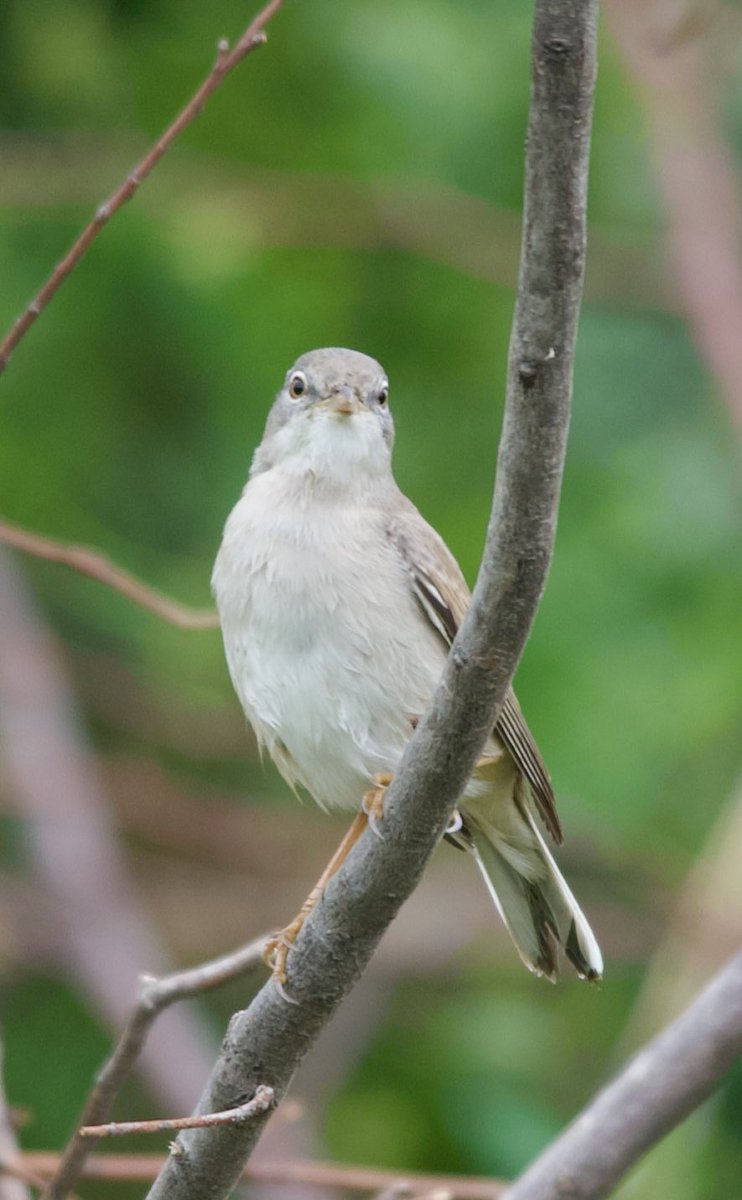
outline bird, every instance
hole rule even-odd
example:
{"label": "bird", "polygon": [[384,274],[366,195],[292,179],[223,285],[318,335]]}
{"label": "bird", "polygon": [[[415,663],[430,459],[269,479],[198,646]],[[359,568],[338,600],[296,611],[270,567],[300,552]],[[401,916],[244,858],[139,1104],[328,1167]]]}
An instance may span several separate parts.
{"label": "bird", "polygon": [[[409,739],[440,678],[450,648],[470,602],[470,592],[458,564],[441,537],[397,486],[391,469],[394,434],[387,376],[378,362],[359,351],[333,347],[305,352],[289,370],[272,406],[242,494],[227,519],[211,578],[229,672],[249,725],[292,790],[303,789],[322,807],[356,812],[354,824],[297,916],[267,947],[277,985],[285,984],[288,953],[307,915],[366,824],[383,837],[383,797]],[[588,981],[602,978],[603,962],[597,940],[555,861],[547,840],[560,845],[562,834],[549,775],[512,688],[444,836],[472,856],[523,963],[533,974],[556,980],[562,956]]]}

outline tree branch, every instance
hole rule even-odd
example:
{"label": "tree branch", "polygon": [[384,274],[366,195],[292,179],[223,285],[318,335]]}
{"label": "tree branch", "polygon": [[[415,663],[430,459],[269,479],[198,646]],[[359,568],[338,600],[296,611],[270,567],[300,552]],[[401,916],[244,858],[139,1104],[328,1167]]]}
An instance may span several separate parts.
{"label": "tree branch", "polygon": [[[420,1191],[447,1195],[453,1200],[498,1200],[505,1184],[498,1180],[474,1176],[412,1173],[348,1164],[280,1158],[257,1160],[247,1165],[242,1177],[242,1182],[302,1186],[302,1195],[305,1187],[365,1192],[406,1183]],[[91,1155],[83,1168],[82,1178],[115,1182],[150,1182],[163,1166],[162,1154],[140,1152],[126,1155],[114,1153]],[[35,1178],[46,1175],[57,1168],[60,1156],[46,1151],[28,1151],[18,1156],[17,1167],[33,1173]],[[0,1172],[5,1168],[0,1161]]]}
{"label": "tree branch", "polygon": [[80,1136],[86,1139],[177,1131],[192,1128],[203,1128],[239,1124],[252,1119],[258,1114],[266,1112],[273,1107],[274,1098],[273,1089],[261,1085],[251,1099],[227,1111],[179,1118],[171,1118],[122,1122],[111,1122],[106,1124],[84,1126],[79,1130]]}
{"label": "tree branch", "polygon": [[[494,723],[529,632],[546,577],[552,550],[568,426],[574,343],[583,276],[587,166],[595,59],[596,0],[536,0],[532,47],[532,85],[527,148],[524,232],[515,321],[510,349],[506,401],[494,499],[483,561],[469,612],[456,639],[441,682],[409,745],[386,798],[383,842],[372,834],[362,836],[303,928],[289,961],[288,989],[298,1003],[287,1005],[271,982],[231,1022],[198,1112],[223,1111],[264,1083],[281,1099],[299,1062],[368,961],[383,932],[418,881]],[[181,1132],[172,1155],[151,1190],[151,1200],[220,1200],[230,1193],[261,1130],[265,1116],[248,1126]]]}
{"label": "tree branch", "polygon": [[146,976],[141,979],[137,1002],[112,1054],[102,1068],[88,1097],[77,1130],[70,1140],[59,1162],[54,1176],[44,1193],[44,1200],[63,1200],[83,1171],[85,1162],[94,1145],[95,1134],[89,1132],[90,1127],[106,1119],[125,1081],[133,1071],[152,1025],[161,1012],[177,1001],[193,997],[238,978],[261,963],[265,938],[260,938],[233,952],[206,963],[159,978]]}
{"label": "tree branch", "polygon": [[742,954],[738,955],[720,972],[689,1008],[632,1059],[620,1075],[592,1101],[571,1126],[547,1149],[507,1191],[502,1200],[552,1200],[557,1194],[561,1200],[596,1200],[609,1195],[616,1184],[645,1151],[664,1136],[712,1093],[719,1081],[742,1052]]}
{"label": "tree branch", "polygon": [[96,211],[92,219],[56,266],[50,276],[0,343],[0,374],[4,371],[12,352],[109,220],[136,191],[160,160],[175,139],[200,113],[209,97],[241,60],[266,41],[265,27],[282,5],[283,0],[270,0],[250,23],[231,51],[226,40],[219,41],[216,59],[210,72],[191,98],[153,146],[128,175],[126,179]]}
{"label": "tree branch", "polygon": [[213,609],[193,609],[150,587],[113,563],[102,553],[82,545],[57,542],[0,520],[0,541],[19,551],[44,560],[65,565],[103,584],[169,623],[182,628],[195,630],[213,628],[218,625],[218,619]]}

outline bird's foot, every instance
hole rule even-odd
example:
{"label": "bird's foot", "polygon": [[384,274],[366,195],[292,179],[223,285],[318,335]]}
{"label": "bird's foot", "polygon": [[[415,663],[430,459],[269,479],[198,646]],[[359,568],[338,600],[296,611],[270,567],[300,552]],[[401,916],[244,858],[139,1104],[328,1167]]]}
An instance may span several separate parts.
{"label": "bird's foot", "polygon": [[271,969],[273,980],[282,998],[290,1003],[297,1003],[285,990],[287,979],[287,963],[289,954],[307,919],[321,898],[328,882],[341,866],[350,850],[362,833],[369,821],[365,813],[359,813],[356,817],[319,879],[307,897],[298,913],[286,928],[268,939],[263,949],[263,959]]}
{"label": "bird's foot", "polygon": [[290,924],[267,940],[263,949],[263,958],[267,966],[271,969],[273,981],[283,998],[290,1003],[297,1003],[286,993],[287,974],[286,967],[289,954],[316,900],[309,904],[311,893],[302,908]]}
{"label": "bird's foot", "polygon": [[362,800],[362,811],[366,816],[370,830],[380,839],[383,840],[383,834],[378,826],[384,815],[384,800],[385,792],[394,777],[389,773],[380,773],[373,776],[374,787],[365,793]]}

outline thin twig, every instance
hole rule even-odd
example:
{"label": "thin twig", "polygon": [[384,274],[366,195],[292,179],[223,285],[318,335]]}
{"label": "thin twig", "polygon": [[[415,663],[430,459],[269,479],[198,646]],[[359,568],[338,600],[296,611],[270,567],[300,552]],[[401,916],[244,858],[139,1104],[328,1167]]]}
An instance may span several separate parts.
{"label": "thin twig", "polygon": [[80,1127],[70,1140],[61,1158],[57,1172],[44,1194],[44,1200],[63,1200],[82,1172],[85,1161],[92,1147],[91,1140],[95,1135],[82,1130],[105,1120],[124,1082],[132,1071],[155,1019],[167,1007],[177,1001],[193,997],[240,977],[261,963],[266,938],[262,937],[231,953],[195,967],[159,978],[148,976],[142,978],[135,1008],[112,1054],[102,1068],[88,1097],[79,1122]]}
{"label": "thin twig", "polygon": [[0,541],[15,549],[38,558],[67,566],[103,584],[169,623],[184,629],[197,630],[213,628],[218,625],[218,619],[213,609],[195,609],[182,604],[145,584],[123,569],[115,565],[102,553],[82,545],[58,542],[0,520]]}
{"label": "thin twig", "polygon": [[[288,992],[297,1003],[287,1005],[273,982],[266,985],[245,1010],[234,1015],[197,1112],[228,1108],[232,1098],[265,1082],[282,1098],[301,1060],[369,960],[384,931],[417,884],[494,725],[527,638],[546,579],[552,553],[568,428],[574,348],[584,268],[587,169],[595,66],[596,0],[536,0],[532,49],[532,88],[527,147],[524,237],[495,492],[484,557],[470,607],[457,636],[436,693],[411,738],[385,800],[384,841],[364,833],[298,935],[288,967]],[[177,1136],[180,1153],[170,1157],[150,1192],[150,1200],[188,1200],[202,1195],[221,1200],[230,1194],[265,1123],[265,1116],[240,1129],[188,1130]]]}
{"label": "thin twig", "polygon": [[193,121],[203,108],[207,100],[239,62],[266,41],[265,27],[282,5],[283,0],[271,0],[250,23],[230,52],[226,41],[219,42],[215,61],[211,71],[176,117],[115,192],[98,207],[92,219],[56,266],[45,283],[20,316],[0,344],[0,374],[4,370],[12,352],[49,302],[63,282],[82,258],[103,227],[123,204],[132,197],[142,182],[152,171],[176,137]]}
{"label": "thin twig", "polygon": [[642,1049],[614,1081],[607,1086],[507,1191],[503,1200],[550,1200],[557,1195],[565,1200],[598,1200],[611,1194],[617,1183],[642,1154],[679,1123],[714,1091],[723,1076],[742,1053],[742,953],[728,964],[677,1020]]}
{"label": "thin twig", "polygon": [[[476,1176],[425,1174],[395,1171],[364,1166],[309,1160],[265,1160],[248,1163],[242,1177],[252,1183],[278,1184],[344,1191],[370,1192],[406,1183],[418,1192],[445,1190],[458,1200],[498,1200],[505,1186],[503,1181]],[[81,1178],[121,1182],[149,1182],[154,1179],[166,1160],[163,1155],[154,1153],[115,1154],[108,1153],[89,1156],[81,1174]],[[20,1160],[39,1175],[48,1176],[58,1165],[60,1155],[44,1151],[28,1151]]]}
{"label": "thin twig", "polygon": [[220,1112],[185,1117],[121,1122],[84,1126],[79,1130],[80,1138],[97,1138],[178,1131],[186,1129],[212,1127],[222,1125],[235,1125],[251,1119],[258,1114],[263,1113],[272,1107],[274,1100],[273,1088],[260,1085],[251,1100],[231,1109]]}

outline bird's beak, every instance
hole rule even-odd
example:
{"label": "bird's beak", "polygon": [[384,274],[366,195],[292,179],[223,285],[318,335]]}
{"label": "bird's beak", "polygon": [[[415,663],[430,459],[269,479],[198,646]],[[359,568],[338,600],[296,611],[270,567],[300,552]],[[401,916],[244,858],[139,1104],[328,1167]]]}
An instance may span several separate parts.
{"label": "bird's beak", "polygon": [[322,402],[322,407],[329,412],[345,415],[353,415],[363,411],[363,406],[360,400],[348,389],[344,389],[333,394]]}

